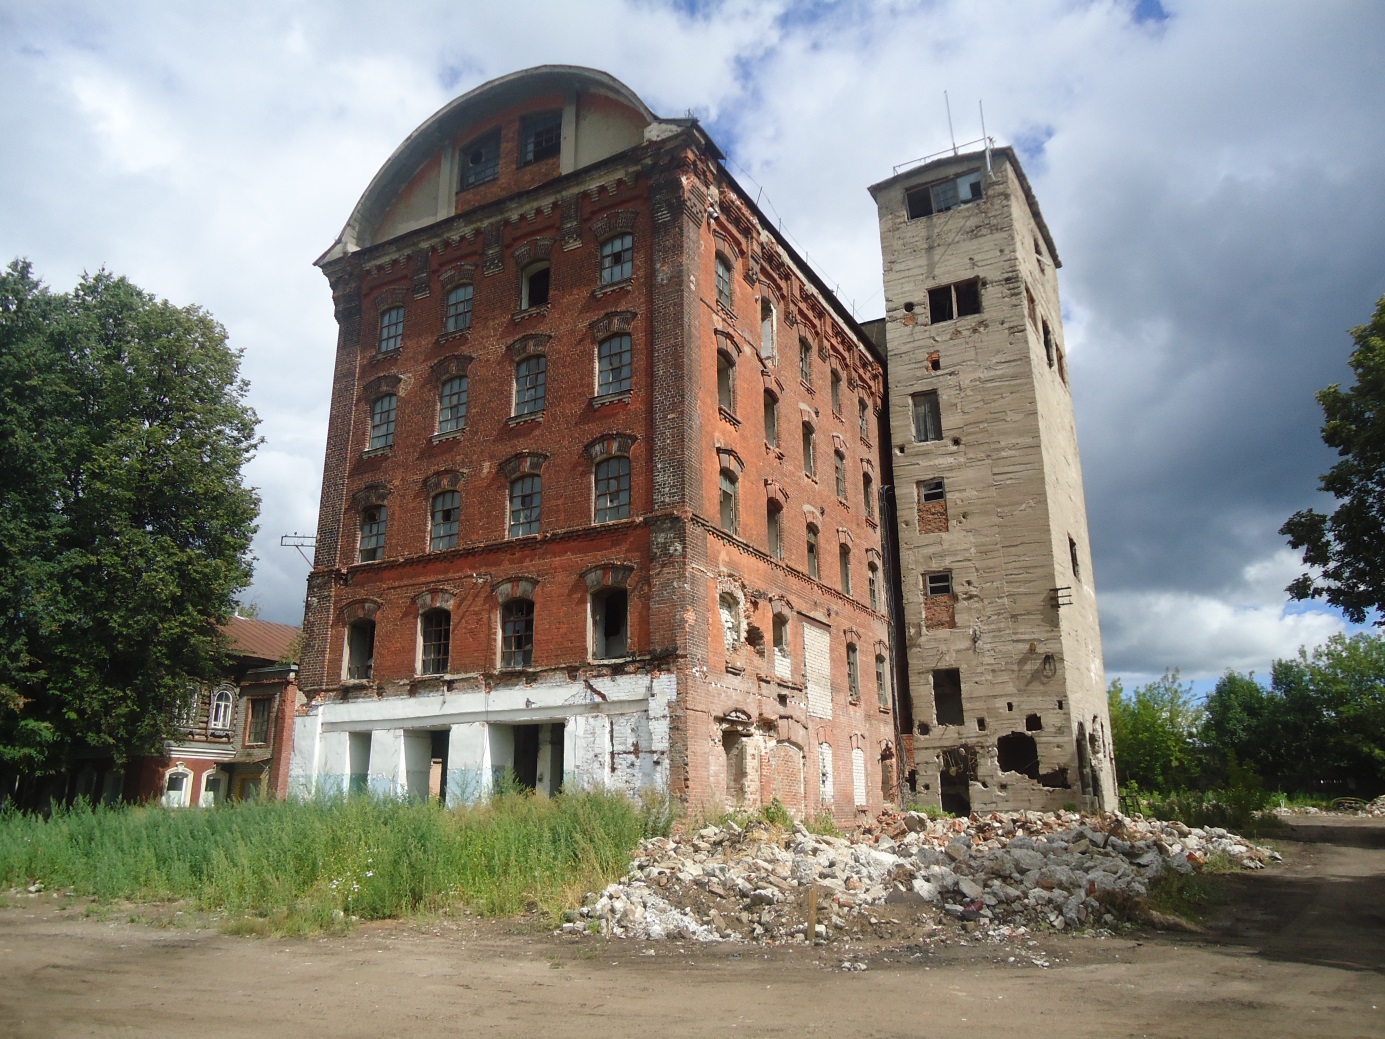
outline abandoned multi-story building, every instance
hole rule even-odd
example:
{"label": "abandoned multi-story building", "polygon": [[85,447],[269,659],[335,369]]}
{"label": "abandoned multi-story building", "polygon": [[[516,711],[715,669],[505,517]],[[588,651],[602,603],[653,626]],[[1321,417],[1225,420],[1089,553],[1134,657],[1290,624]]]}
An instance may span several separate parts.
{"label": "abandoned multi-story building", "polygon": [[[562,786],[666,791],[694,807],[781,802],[795,815],[831,814],[844,823],[909,794],[933,800],[964,782],[978,807],[986,783],[999,804],[1074,801],[1111,796],[1107,774],[1058,737],[1088,702],[1066,663],[1080,651],[1098,690],[1102,669],[1093,603],[1056,611],[1078,591],[1045,577],[1043,604],[1011,603],[1009,551],[1026,552],[1025,575],[1053,574],[1050,527],[1086,541],[1070,402],[1039,383],[1041,363],[1023,389],[990,343],[1014,350],[1008,284],[991,269],[1020,270],[1016,249],[955,274],[925,225],[904,220],[905,192],[877,187],[886,232],[890,312],[872,339],[721,165],[717,148],[694,119],[659,119],[626,86],[596,70],[550,65],[499,78],[453,100],[406,139],[374,177],[334,244],[318,261],[331,286],[339,329],[314,569],[310,576],[291,785],[302,793],[357,789],[465,802],[505,778],[548,793]],[[908,513],[904,581],[938,594],[898,594],[890,465],[946,482],[955,525],[930,548]],[[941,277],[960,316],[943,334],[973,334],[963,280],[979,278],[989,331],[934,369],[911,360],[925,344],[928,289]],[[949,667],[969,713],[991,713],[998,747],[914,707],[930,679],[943,707]],[[949,447],[889,436],[909,423],[910,394],[935,393]],[[967,211],[995,224],[1022,175],[1009,155]],[[969,418],[960,400],[1000,369],[1007,385],[980,391],[989,411]],[[1016,708],[1027,758],[993,705],[1003,685]],[[1033,500],[981,484],[1005,478],[1014,458]],[[1053,327],[1058,313],[1051,267],[1034,288]],[[1001,657],[1019,633],[1034,643],[1032,669]],[[886,393],[884,344],[906,379]],[[975,761],[960,780],[950,767],[955,745]],[[935,577],[951,570],[957,591],[939,592]],[[932,177],[932,165],[898,179],[911,185]],[[1069,634],[1070,615],[1091,629]]]}

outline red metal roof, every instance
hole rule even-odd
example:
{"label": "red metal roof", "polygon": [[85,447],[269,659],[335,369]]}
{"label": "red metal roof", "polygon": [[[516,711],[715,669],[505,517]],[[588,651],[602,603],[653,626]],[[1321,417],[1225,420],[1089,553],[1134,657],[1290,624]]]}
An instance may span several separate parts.
{"label": "red metal roof", "polygon": [[300,634],[300,629],[294,626],[234,616],[223,628],[228,636],[237,655],[262,660],[268,663],[276,663],[288,655],[296,637]]}

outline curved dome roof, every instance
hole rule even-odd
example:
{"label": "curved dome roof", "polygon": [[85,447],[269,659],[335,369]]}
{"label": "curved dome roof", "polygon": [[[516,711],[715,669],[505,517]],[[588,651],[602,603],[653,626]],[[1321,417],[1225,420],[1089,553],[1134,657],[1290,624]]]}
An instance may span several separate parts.
{"label": "curved dome roof", "polygon": [[560,91],[603,94],[629,106],[649,124],[659,119],[628,86],[606,73],[591,68],[563,65],[543,65],[502,76],[475,88],[449,102],[421,124],[397,148],[372,179],[333,245],[316,262],[320,264],[370,245],[369,231],[421,167],[445,148],[454,137],[468,127],[484,121],[489,114],[521,103],[528,97]]}

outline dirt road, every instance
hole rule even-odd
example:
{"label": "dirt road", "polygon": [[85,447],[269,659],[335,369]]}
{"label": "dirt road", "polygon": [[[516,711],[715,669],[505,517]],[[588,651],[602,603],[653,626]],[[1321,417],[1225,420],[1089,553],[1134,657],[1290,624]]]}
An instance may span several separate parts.
{"label": "dirt road", "polygon": [[[148,1036],[248,1037],[535,1036],[579,1037],[748,1035],[753,1036],[1023,1036],[1027,1039],[1098,1037],[1385,1037],[1385,821],[1309,817],[1280,842],[1286,863],[1273,871],[1235,877],[1208,936],[1044,937],[1036,943],[938,944],[889,949],[759,949],[753,946],[616,943],[594,938],[562,939],[468,919],[364,927],[347,937],[301,940],[232,938],[208,930],[130,923],[128,909],[105,920],[84,917],[68,900],[22,896],[0,911],[0,1037]],[[842,971],[843,959],[868,963],[866,971]]]}

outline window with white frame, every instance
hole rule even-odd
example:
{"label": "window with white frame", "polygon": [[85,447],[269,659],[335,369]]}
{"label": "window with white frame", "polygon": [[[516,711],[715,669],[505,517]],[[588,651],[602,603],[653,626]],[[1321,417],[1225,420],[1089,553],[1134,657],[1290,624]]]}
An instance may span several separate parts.
{"label": "window with white frame", "polygon": [[396,425],[397,405],[397,396],[393,394],[384,394],[372,401],[369,450],[377,450],[387,448],[392,445]]}
{"label": "window with white frame", "polygon": [[632,340],[629,334],[617,334],[601,341],[598,346],[597,365],[597,394],[601,396],[628,392],[632,385]]}
{"label": "window with white frame", "polygon": [[387,509],[385,505],[373,505],[362,510],[358,548],[358,562],[376,561],[382,558],[386,531]]}
{"label": "window with white frame", "polygon": [[514,404],[513,417],[520,417],[542,413],[546,405],[546,383],[547,355],[539,354],[522,359],[516,366],[515,373]]}
{"label": "window with white frame", "polygon": [[212,696],[209,714],[208,725],[209,730],[220,731],[229,730],[231,726],[234,706],[234,693],[228,689],[222,688],[215,691]]}

